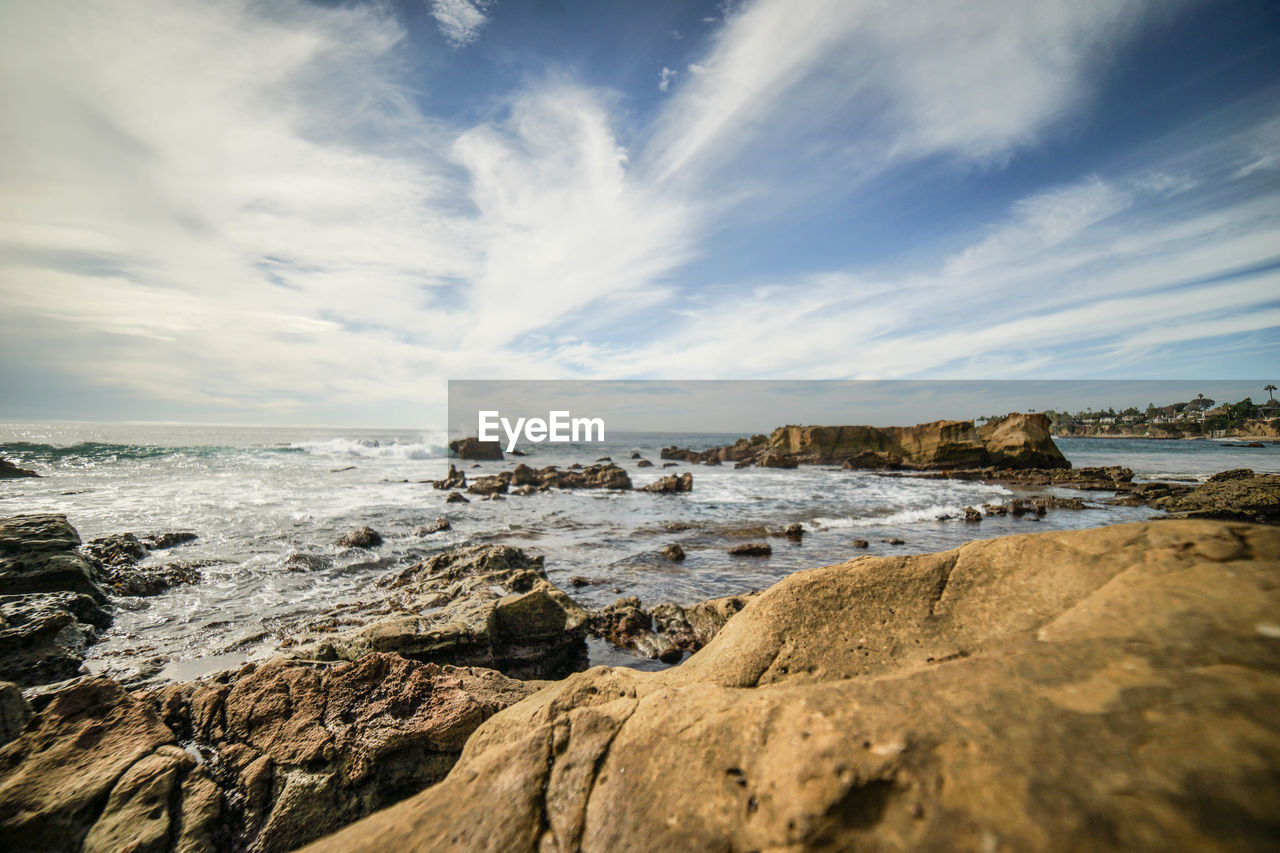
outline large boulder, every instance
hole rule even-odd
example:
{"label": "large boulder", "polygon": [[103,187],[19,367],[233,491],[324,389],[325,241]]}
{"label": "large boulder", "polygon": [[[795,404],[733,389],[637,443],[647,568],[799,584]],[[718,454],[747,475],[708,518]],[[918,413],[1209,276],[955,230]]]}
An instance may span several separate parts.
{"label": "large boulder", "polygon": [[449,447],[452,455],[460,459],[486,461],[504,460],[504,456],[500,442],[496,441],[482,441],[475,437],[468,437],[450,442]]}
{"label": "large boulder", "polygon": [[[490,667],[516,677],[541,678],[564,674],[581,666],[584,658],[587,613],[546,578],[542,560],[511,546],[488,545],[459,548],[443,552],[383,578],[377,585],[384,595],[377,602],[338,609],[298,635],[301,644],[291,648],[291,655],[302,658],[355,660],[371,652],[394,652],[419,661]],[[334,630],[341,625],[355,625],[344,630]]]}
{"label": "large boulder", "polygon": [[204,681],[172,686],[151,694],[130,693],[106,678],[88,679],[62,691],[26,725],[25,732],[0,750],[0,834],[9,849],[28,851],[173,851],[177,853],[224,850],[287,851],[436,782],[448,772],[469,735],[486,717],[532,693],[532,688],[493,672],[414,663],[388,653],[337,666],[277,660]]}
{"label": "large boulder", "polygon": [[1034,468],[1053,469],[1066,469],[1071,467],[1052,439],[1049,418],[1043,414],[1012,413],[1002,419],[990,421],[979,427],[978,433],[987,457],[984,464],[999,468],[1020,469]]}
{"label": "large boulder", "polygon": [[1201,521],[1166,521],[979,541],[948,552],[906,557],[865,557],[840,565],[796,573],[757,597],[683,666],[655,674],[601,667],[572,676],[491,718],[473,735],[452,774],[440,784],[306,848],[310,851],[436,850],[987,850],[1274,849],[1280,805],[1280,583],[1280,531],[1269,527]]}
{"label": "large boulder", "polygon": [[100,601],[106,601],[105,593],[95,580],[93,567],[76,549],[81,543],[78,533],[67,521],[65,515],[22,515],[0,519],[0,594],[10,595],[25,593],[74,592],[88,595]]}

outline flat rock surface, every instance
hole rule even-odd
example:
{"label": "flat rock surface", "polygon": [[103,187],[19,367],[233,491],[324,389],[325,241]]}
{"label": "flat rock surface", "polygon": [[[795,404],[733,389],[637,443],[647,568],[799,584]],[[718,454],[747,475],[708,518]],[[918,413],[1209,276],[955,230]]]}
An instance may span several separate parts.
{"label": "flat rock surface", "polygon": [[572,676],[493,717],[474,734],[446,781],[306,848],[312,851],[489,850],[1274,850],[1280,823],[1280,529],[1246,524],[1202,521],[1161,521],[979,541],[948,552],[904,557],[867,557],[790,576],[753,600],[683,666],[655,674],[601,667]]}

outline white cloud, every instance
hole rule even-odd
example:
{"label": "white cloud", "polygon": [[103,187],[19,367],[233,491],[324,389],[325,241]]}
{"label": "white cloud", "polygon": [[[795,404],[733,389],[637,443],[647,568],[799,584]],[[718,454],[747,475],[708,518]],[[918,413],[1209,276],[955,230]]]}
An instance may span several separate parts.
{"label": "white cloud", "polygon": [[678,75],[678,71],[665,67],[661,69],[658,87],[659,90],[664,92],[668,91],[671,83]]}
{"label": "white cloud", "polygon": [[473,43],[478,37],[480,32],[488,21],[486,13],[493,0],[429,0],[432,14],[445,38],[457,48]]}

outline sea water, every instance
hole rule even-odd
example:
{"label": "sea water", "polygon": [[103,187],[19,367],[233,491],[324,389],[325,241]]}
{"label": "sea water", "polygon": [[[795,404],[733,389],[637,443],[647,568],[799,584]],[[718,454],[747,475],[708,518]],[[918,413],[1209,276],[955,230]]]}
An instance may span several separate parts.
{"label": "sea water", "polygon": [[[973,482],[892,477],[813,465],[790,470],[691,465],[664,468],[658,452],[668,444],[700,449],[734,441],[740,435],[612,433],[604,444],[535,445],[526,457],[496,462],[455,461],[470,478],[516,466],[589,465],[607,455],[640,487],[668,474],[692,471],[693,491],[679,495],[570,489],[451,505],[429,481],[444,477],[449,463],[443,433],[433,431],[289,429],[117,424],[0,425],[0,456],[42,474],[40,479],[0,480],[0,514],[63,512],[85,539],[121,532],[193,531],[196,542],[149,556],[148,563],[207,559],[202,582],[147,598],[119,598],[115,623],[91,651],[90,668],[124,677],[186,678],[269,656],[292,631],[338,604],[367,595],[374,582],[389,571],[445,549],[476,543],[508,543],[545,557],[548,577],[587,607],[603,606],[622,596],[637,596],[647,605],[669,600],[684,603],[766,587],[792,572],[869,554],[907,554],[949,549],[974,538],[1117,523],[1150,517],[1150,509],[1106,505],[1110,493],[1054,491],[1085,498],[1087,510],[1051,510],[1043,519],[991,517],[976,525],[962,521],[963,507],[1008,500],[1024,491]],[[1280,472],[1280,446],[1224,448],[1216,441],[1061,439],[1058,445],[1075,465],[1127,465],[1142,478],[1202,479],[1228,467]],[[364,524],[382,533],[386,543],[375,550],[343,549],[335,544],[342,534]],[[769,541],[774,551],[769,558],[729,557],[727,548],[746,541]],[[798,521],[808,532],[798,541],[769,536],[769,532]],[[414,530],[443,516],[452,522],[449,531],[419,537]],[[658,553],[668,543],[680,542],[688,558],[673,564]],[[290,570],[285,561],[298,553],[316,558],[305,571]],[[640,468],[633,452],[655,464]]]}

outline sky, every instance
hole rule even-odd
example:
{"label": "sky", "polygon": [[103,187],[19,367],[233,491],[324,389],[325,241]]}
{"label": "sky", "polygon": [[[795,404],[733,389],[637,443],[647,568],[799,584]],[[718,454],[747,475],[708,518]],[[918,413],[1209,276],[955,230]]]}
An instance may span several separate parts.
{"label": "sky", "polygon": [[0,420],[86,419],[425,427],[443,424],[448,379],[1158,379],[1275,381],[1280,370],[1280,4],[1241,0],[804,0],[525,0],[407,0],[391,3],[182,0],[5,0],[0,22]]}

